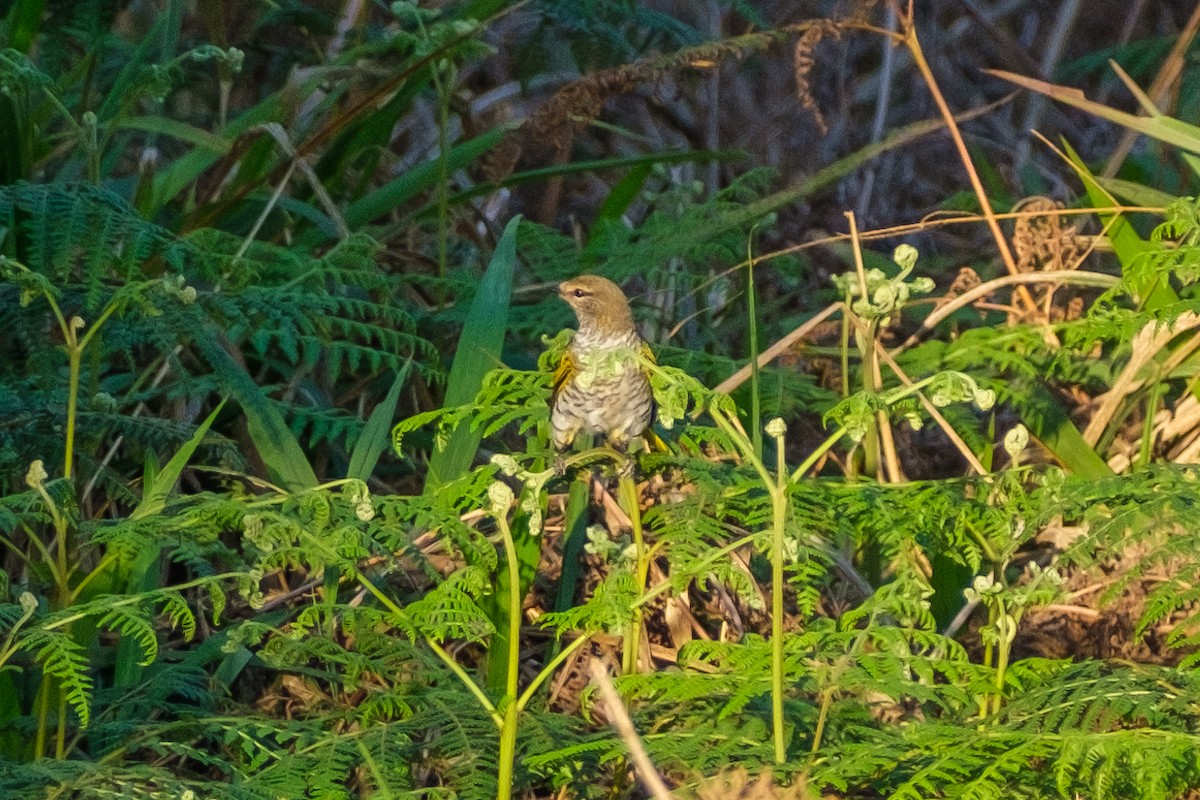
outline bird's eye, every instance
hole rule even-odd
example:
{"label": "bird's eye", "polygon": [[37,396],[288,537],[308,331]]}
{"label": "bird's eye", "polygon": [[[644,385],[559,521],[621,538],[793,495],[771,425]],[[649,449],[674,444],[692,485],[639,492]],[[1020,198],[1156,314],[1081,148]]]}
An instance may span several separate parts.
{"label": "bird's eye", "polygon": [[580,298],[584,297],[586,293],[581,289],[576,289],[573,293],[575,297]]}

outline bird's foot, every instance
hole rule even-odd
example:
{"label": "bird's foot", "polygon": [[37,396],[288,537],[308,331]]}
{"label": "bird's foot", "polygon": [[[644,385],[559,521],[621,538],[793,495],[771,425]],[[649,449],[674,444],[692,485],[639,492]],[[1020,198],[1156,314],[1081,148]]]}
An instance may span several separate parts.
{"label": "bird's foot", "polygon": [[560,477],[565,475],[568,466],[566,457],[561,453],[557,453],[554,458],[552,464],[553,469],[556,476]]}
{"label": "bird's foot", "polygon": [[616,464],[616,473],[618,478],[621,479],[632,477],[634,470],[634,460],[627,455],[623,454],[618,460]]}

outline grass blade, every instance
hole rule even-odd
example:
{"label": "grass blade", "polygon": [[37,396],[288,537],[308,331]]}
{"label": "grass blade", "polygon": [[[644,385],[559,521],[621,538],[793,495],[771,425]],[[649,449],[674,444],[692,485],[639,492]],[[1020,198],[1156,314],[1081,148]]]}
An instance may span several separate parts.
{"label": "grass blade", "polygon": [[286,489],[294,491],[315,487],[319,482],[300,443],[287,425],[282,415],[242,366],[211,336],[196,336],[196,344],[216,372],[219,380],[242,407],[247,419],[248,432],[271,480]]}
{"label": "grass blade", "polygon": [[[507,225],[472,303],[453,361],[444,402],[446,408],[471,403],[481,388],[484,376],[499,364],[506,331],[516,259],[516,239],[520,219],[519,215]],[[481,439],[481,433],[465,421],[453,432],[444,448],[436,449],[431,456],[425,488],[426,494],[462,475],[469,469]]]}
{"label": "grass blade", "polygon": [[346,477],[367,481],[373,471],[382,453],[390,444],[390,433],[392,422],[401,392],[411,372],[412,362],[410,357],[399,371],[386,397],[373,411],[351,453]]}
{"label": "grass blade", "polygon": [[146,478],[143,499],[130,515],[130,519],[141,519],[158,513],[164,508],[166,499],[178,480],[184,468],[191,458],[224,405],[223,400],[197,429],[191,438],[183,445],[163,468],[154,473],[152,478],[148,471]]}

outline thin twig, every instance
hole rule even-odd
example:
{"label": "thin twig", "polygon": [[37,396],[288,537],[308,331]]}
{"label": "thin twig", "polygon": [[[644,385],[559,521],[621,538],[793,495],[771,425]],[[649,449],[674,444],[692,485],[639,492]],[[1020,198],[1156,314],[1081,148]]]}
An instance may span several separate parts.
{"label": "thin twig", "polygon": [[[841,308],[842,304],[838,302],[830,305],[762,351],[758,357],[758,364],[760,368],[765,366],[788,350],[798,341],[802,339]],[[747,364],[717,386],[714,391],[727,394],[733,391],[748,379],[753,371],[751,365]]]}
{"label": "thin twig", "polygon": [[[875,143],[883,139],[888,111],[892,95],[892,83],[894,75],[895,43],[892,39],[882,43],[880,71],[880,84],[877,96],[870,142]],[[874,163],[865,171],[856,209],[857,216],[867,217],[879,165]],[[886,10],[885,27],[894,32],[898,23],[895,6],[889,5]]]}
{"label": "thin twig", "polygon": [[[917,396],[928,414],[943,431],[955,447],[976,473],[980,475],[987,474],[987,471],[971,449],[940,412],[927,397],[924,392],[918,392]],[[915,384],[882,345],[876,342],[877,352],[901,382],[908,387]]]}
{"label": "thin twig", "polygon": [[639,777],[646,788],[656,800],[672,800],[672,796],[650,759],[640,739],[626,710],[619,697],[603,663],[598,659],[592,659],[589,665],[589,672],[599,691],[605,712],[609,721],[621,736],[633,761]]}
{"label": "thin twig", "polygon": [[962,308],[1006,286],[1037,283],[1065,283],[1102,288],[1110,288],[1120,283],[1120,279],[1106,274],[1076,270],[1064,270],[1038,273],[1027,273],[1003,276],[984,283],[956,297],[942,306],[933,310],[918,329],[907,340],[890,352],[895,356],[918,343],[924,335],[942,321]]}
{"label": "thin twig", "polygon": [[[1189,19],[1155,78],[1148,92],[1149,97],[1161,108],[1171,87],[1176,83],[1184,68],[1186,54],[1193,40],[1200,31],[1200,4],[1198,4]],[[1127,130],[1112,152],[1101,173],[1105,177],[1114,177],[1130,151],[1139,134],[1131,130]]]}
{"label": "thin twig", "polygon": [[[1000,227],[995,213],[974,165],[953,113],[939,87],[931,68],[924,55],[916,30],[912,0],[909,0],[907,11],[900,18],[905,42],[946,124],[947,130],[957,150],[988,227],[994,238],[1000,255],[1010,275],[1017,275],[1019,271],[1007,239]],[[1025,285],[1018,285],[1016,291],[1028,311],[1036,311],[1037,305]]]}
{"label": "thin twig", "polygon": [[[1063,51],[1073,29],[1082,5],[1081,0],[1066,0],[1059,7],[1057,15],[1049,36],[1042,41],[1043,56],[1040,65],[1040,74],[1048,76],[1052,75],[1062,57]],[[1043,115],[1049,103],[1044,95],[1035,94],[1029,98],[1020,127],[1020,131],[1027,131],[1039,127]],[[1023,136],[1017,143],[1013,160],[1014,167],[1018,169],[1028,160],[1031,149],[1031,139]]]}

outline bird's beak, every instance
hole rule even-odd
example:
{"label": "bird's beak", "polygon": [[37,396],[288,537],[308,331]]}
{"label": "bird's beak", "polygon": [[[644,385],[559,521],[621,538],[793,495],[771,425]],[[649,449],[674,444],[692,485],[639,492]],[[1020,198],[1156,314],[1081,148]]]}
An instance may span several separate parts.
{"label": "bird's beak", "polygon": [[565,300],[567,295],[564,293],[563,284],[556,284],[554,288],[557,293],[559,297]]}

